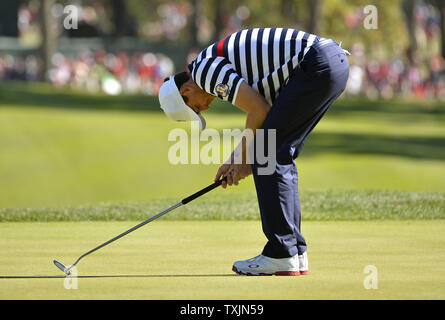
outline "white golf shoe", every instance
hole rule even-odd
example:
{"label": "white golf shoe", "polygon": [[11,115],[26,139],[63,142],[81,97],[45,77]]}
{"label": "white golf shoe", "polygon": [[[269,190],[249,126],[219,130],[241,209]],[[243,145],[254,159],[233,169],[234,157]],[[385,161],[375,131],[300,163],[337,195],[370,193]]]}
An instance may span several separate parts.
{"label": "white golf shoe", "polygon": [[297,255],[293,257],[287,258],[282,258],[278,259],[267,257],[261,254],[251,259],[240,261],[235,262],[232,268],[233,271],[241,275],[262,276],[274,275],[283,276],[297,276],[300,274],[299,267],[299,261]]}
{"label": "white golf shoe", "polygon": [[309,265],[308,261],[307,252],[305,252],[301,255],[298,255],[299,267],[299,271],[301,275],[307,275],[309,272]]}

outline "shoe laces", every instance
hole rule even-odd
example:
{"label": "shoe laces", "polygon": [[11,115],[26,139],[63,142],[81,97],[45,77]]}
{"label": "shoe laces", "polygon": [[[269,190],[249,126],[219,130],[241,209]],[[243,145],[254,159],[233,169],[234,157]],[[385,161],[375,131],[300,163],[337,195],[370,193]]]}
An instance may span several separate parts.
{"label": "shoe laces", "polygon": [[257,260],[262,257],[262,254],[260,254],[250,259],[248,259],[248,261],[252,262]]}

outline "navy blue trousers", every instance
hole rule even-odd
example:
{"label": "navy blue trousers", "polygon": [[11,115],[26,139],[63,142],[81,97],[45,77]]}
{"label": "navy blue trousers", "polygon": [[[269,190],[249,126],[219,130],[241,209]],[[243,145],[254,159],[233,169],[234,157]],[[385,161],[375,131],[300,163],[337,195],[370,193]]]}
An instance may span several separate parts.
{"label": "navy blue trousers", "polygon": [[294,71],[286,86],[282,90],[273,105],[262,127],[265,131],[265,144],[268,140],[268,129],[276,129],[276,168],[273,174],[264,175],[258,173],[258,167],[267,167],[267,164],[259,165],[255,158],[252,168],[261,217],[263,231],[268,240],[263,250],[262,255],[274,258],[283,258],[305,253],[307,245],[301,231],[301,212],[298,188],[298,177],[296,165],[294,160],[298,157],[310,133],[334,101],[338,98],[345,88],[349,72],[349,63],[346,56],[340,46],[333,40],[322,40],[309,49],[301,63]]}

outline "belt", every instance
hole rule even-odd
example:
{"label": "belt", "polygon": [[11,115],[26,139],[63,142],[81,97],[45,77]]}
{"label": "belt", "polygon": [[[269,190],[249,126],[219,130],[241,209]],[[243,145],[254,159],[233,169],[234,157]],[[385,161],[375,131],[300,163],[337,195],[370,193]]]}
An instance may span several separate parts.
{"label": "belt", "polygon": [[[312,47],[315,49],[323,47],[327,45],[334,44],[336,44],[341,47],[342,42],[338,43],[333,39],[332,38],[328,39],[324,38],[321,38],[318,42],[314,43],[311,47]],[[350,53],[349,51],[342,48],[342,49],[345,54],[350,55]]]}
{"label": "belt", "polygon": [[323,47],[330,44],[338,44],[334,39],[330,39],[322,38],[317,42],[315,43],[310,47],[318,48]]}

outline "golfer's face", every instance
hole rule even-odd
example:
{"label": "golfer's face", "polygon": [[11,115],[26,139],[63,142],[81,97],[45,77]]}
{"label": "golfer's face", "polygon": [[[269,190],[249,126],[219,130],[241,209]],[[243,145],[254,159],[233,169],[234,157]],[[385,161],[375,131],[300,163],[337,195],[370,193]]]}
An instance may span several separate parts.
{"label": "golfer's face", "polygon": [[194,111],[199,114],[201,112],[209,109],[211,103],[215,97],[207,93],[195,84],[193,83],[195,85],[189,86],[188,85],[186,90],[181,90],[181,95],[187,98],[187,105]]}
{"label": "golfer's face", "polygon": [[187,105],[198,114],[202,111],[208,110],[210,108],[209,106],[212,101],[213,101],[213,97],[206,97],[194,96],[190,98],[189,97]]}

